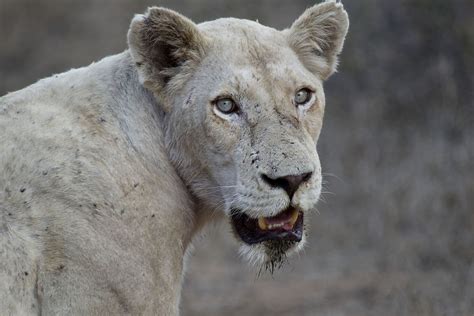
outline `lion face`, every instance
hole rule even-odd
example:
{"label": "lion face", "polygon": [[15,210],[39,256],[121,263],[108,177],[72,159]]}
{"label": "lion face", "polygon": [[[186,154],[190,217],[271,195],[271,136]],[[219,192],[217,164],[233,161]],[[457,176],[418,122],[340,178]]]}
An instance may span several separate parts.
{"label": "lion face", "polygon": [[[188,84],[188,94],[182,99],[188,101],[179,116],[187,125],[196,127],[190,134],[197,136],[187,149],[195,164],[203,166],[206,174],[205,185],[200,183],[196,193],[206,199],[212,198],[212,205],[226,213],[237,236],[243,243],[243,250],[250,255],[259,257],[259,261],[268,260],[270,248],[277,246],[284,251],[299,247],[304,243],[304,217],[317,201],[321,190],[321,169],[315,145],[321,129],[324,107],[324,96],[320,79],[305,68],[291,49],[283,46],[285,38],[279,33],[264,29],[268,37],[246,38],[240,43],[225,39],[214,41],[213,54],[209,54]],[[244,34],[254,28],[259,29],[263,26],[249,22],[245,26],[238,22],[232,29],[232,39],[238,34]],[[194,115],[192,109],[198,108],[199,115]],[[209,71],[215,75],[209,77]]]}
{"label": "lion face", "polygon": [[[250,21],[233,19],[222,19],[198,25],[171,11],[163,9],[150,9],[147,16],[133,23],[129,36],[132,57],[136,62],[144,84],[155,92],[167,109],[165,139],[170,157],[179,173],[200,202],[212,211],[223,211],[242,245],[241,250],[251,261],[269,264],[272,269],[290,253],[302,248],[306,234],[304,222],[320,197],[322,176],[316,145],[321,129],[325,103],[322,81],[332,73],[347,29],[347,16],[341,5],[334,2],[327,2],[309,9],[287,30],[281,32]],[[163,65],[156,61],[164,54],[169,54]],[[158,30],[164,20],[171,29]],[[152,38],[152,31],[161,32],[156,40]],[[189,30],[184,37],[180,39],[181,30]],[[160,23],[149,29],[155,20]]]}

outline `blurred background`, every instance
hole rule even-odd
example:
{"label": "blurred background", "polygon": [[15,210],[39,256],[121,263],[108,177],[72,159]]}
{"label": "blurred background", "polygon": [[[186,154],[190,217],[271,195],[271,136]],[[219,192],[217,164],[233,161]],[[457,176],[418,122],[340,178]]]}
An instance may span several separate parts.
{"label": "blurred background", "polygon": [[[195,244],[194,255],[190,258],[182,296],[182,315],[408,315],[474,315],[474,0],[345,0],[345,6],[350,16],[351,24],[339,70],[326,84],[327,109],[323,131],[318,145],[325,178],[325,194],[310,222],[311,232],[306,250],[273,276],[265,275],[257,277],[258,269],[249,267],[239,257],[228,224],[209,229]],[[67,0],[0,0],[0,95],[19,89],[45,76],[88,64],[103,57],[126,50],[126,33],[133,14],[143,12],[147,6],[160,5],[175,9],[197,22],[230,16],[252,19],[276,28],[286,28],[314,1],[298,0],[212,0],[132,0],[73,1]]]}

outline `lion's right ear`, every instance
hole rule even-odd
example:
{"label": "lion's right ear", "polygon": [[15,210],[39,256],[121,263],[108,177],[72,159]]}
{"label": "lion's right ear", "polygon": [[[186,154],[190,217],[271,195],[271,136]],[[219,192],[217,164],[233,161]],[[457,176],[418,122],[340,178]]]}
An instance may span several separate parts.
{"label": "lion's right ear", "polygon": [[172,91],[185,81],[195,65],[203,58],[206,46],[206,40],[192,21],[176,12],[165,8],[150,7],[144,15],[138,15],[132,20],[128,35],[128,43],[132,59],[137,67],[142,84],[152,91],[160,94]]}

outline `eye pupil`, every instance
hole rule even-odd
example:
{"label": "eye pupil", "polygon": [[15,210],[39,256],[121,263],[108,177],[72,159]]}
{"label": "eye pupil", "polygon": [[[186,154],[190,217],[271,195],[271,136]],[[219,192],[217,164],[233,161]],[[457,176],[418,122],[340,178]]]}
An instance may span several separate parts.
{"label": "eye pupil", "polygon": [[217,100],[216,105],[217,109],[221,112],[227,114],[234,112],[237,109],[233,100],[228,98],[223,98],[225,99],[221,99]]}

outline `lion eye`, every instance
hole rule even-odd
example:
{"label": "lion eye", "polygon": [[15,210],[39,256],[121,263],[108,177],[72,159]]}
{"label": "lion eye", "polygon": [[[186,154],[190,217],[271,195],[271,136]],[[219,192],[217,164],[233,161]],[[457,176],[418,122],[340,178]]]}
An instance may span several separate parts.
{"label": "lion eye", "polygon": [[298,105],[302,105],[306,103],[311,99],[312,93],[309,89],[305,88],[303,88],[296,92],[294,99],[296,104]]}
{"label": "lion eye", "polygon": [[229,114],[237,111],[237,107],[235,103],[232,99],[228,98],[224,98],[216,101],[216,106],[219,111],[225,114]]}

